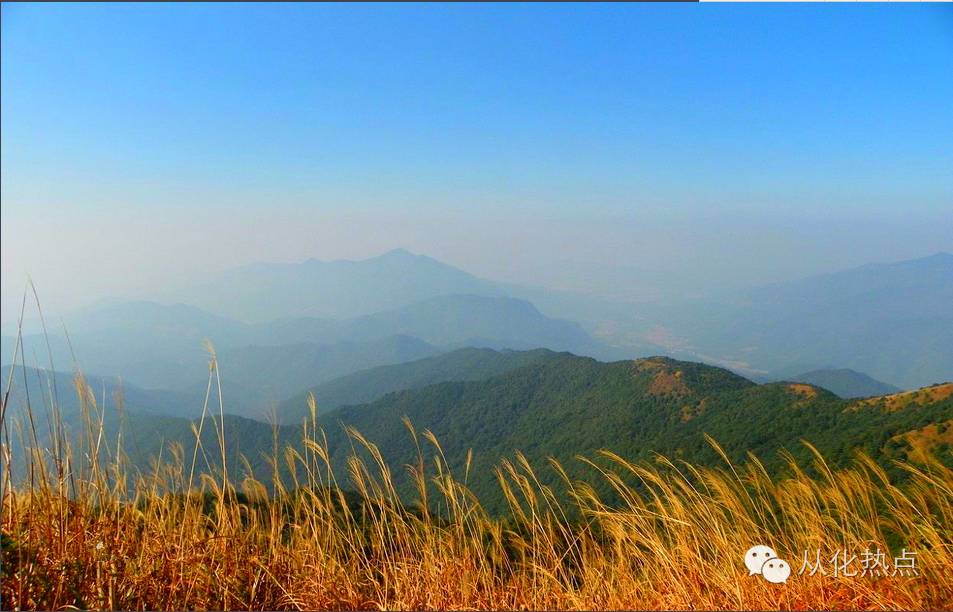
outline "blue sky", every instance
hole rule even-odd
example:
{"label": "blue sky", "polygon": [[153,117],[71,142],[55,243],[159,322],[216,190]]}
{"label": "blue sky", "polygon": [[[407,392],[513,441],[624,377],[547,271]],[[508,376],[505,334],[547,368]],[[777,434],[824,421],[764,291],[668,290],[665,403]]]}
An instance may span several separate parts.
{"label": "blue sky", "polygon": [[[400,245],[432,254],[479,273],[520,280],[563,258],[607,265],[612,262],[698,273],[706,264],[725,283],[753,282],[953,248],[939,227],[953,215],[953,8],[942,5],[426,5],[4,5],[2,9],[2,181],[4,305],[29,271],[54,294],[120,293],[175,281],[201,261],[213,270],[258,260],[366,256]],[[859,232],[887,244],[870,245]],[[84,286],[66,289],[80,275]]]}

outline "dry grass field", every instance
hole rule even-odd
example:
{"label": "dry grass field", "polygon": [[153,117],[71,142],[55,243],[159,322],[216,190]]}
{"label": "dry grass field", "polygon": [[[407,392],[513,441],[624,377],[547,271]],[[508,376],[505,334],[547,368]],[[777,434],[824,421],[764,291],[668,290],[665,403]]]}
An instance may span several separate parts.
{"label": "dry grass field", "polygon": [[[464,485],[468,475],[448,473],[436,438],[407,426],[421,448],[419,464],[406,466],[417,486],[413,501],[397,494],[389,468],[372,443],[353,431],[354,443],[367,449],[370,461],[351,460],[347,474],[333,474],[319,429],[305,425],[303,452],[288,449],[273,456],[276,477],[269,484],[242,478],[242,465],[223,465],[223,448],[172,448],[148,475],[132,471],[121,460],[121,441],[98,438],[94,417],[84,438],[33,454],[29,478],[11,486],[8,441],[4,447],[2,602],[4,609],[618,609],[953,609],[953,471],[932,460],[903,466],[910,477],[896,484],[870,459],[860,455],[849,469],[832,471],[818,454],[812,476],[791,460],[788,475],[776,479],[752,456],[746,464],[703,467],[660,459],[653,465],[635,465],[607,451],[597,458],[585,458],[616,493],[610,505],[590,483],[565,479],[557,490],[540,485],[539,470],[563,471],[559,464],[531,465],[518,454],[499,464],[497,481],[511,508],[506,516],[490,516]],[[754,544],[767,544],[791,564],[792,574],[785,584],[773,584],[745,569],[742,556]],[[891,566],[904,549],[915,555],[915,567],[900,573]],[[813,574],[801,570],[806,553],[812,565],[819,553],[826,564]],[[839,568],[827,558],[841,551],[857,558]],[[872,566],[864,551],[882,551],[885,567]],[[220,419],[207,417],[204,427],[219,427]]]}

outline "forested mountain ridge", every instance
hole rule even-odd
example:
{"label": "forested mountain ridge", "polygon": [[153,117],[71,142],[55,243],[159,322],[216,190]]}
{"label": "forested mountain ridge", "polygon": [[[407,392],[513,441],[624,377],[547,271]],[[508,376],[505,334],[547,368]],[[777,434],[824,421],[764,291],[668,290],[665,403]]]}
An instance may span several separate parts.
{"label": "forested mountain ridge", "polygon": [[864,403],[843,400],[823,389],[800,383],[775,383],[758,385],[721,368],[663,358],[605,363],[568,354],[561,355],[482,381],[449,382],[393,393],[367,405],[340,408],[319,418],[329,435],[335,461],[343,462],[351,447],[339,426],[352,426],[377,444],[394,466],[416,462],[416,448],[401,421],[406,416],[418,430],[428,429],[436,435],[452,469],[462,469],[469,449],[473,450],[470,485],[481,494],[493,495],[492,468],[501,457],[512,457],[517,450],[538,463],[554,456],[577,475],[585,468],[574,459],[605,448],[631,459],[652,460],[656,453],[710,465],[722,460],[705,439],[706,434],[718,441],[733,460],[743,459],[750,450],[772,467],[783,468],[782,448],[804,460],[811,456],[800,440],[814,442],[836,465],[849,461],[855,450],[862,449],[886,463],[910,450],[896,436],[953,419],[953,398],[936,391],[906,405],[908,409],[895,410],[868,400]]}
{"label": "forested mountain ridge", "polygon": [[[355,446],[344,427],[352,427],[378,446],[404,491],[410,493],[402,466],[417,463],[417,446],[404,424],[405,417],[419,431],[430,430],[440,442],[448,467],[461,475],[472,449],[468,485],[496,511],[503,504],[493,473],[500,460],[521,451],[537,466],[554,457],[576,478],[591,469],[575,458],[607,449],[634,461],[653,461],[657,453],[706,465],[720,465],[722,459],[705,438],[711,436],[734,462],[753,452],[772,470],[784,470],[783,450],[809,465],[811,454],[801,441],[813,443],[835,466],[848,463],[857,450],[864,450],[890,470],[894,459],[908,458],[913,452],[931,451],[950,463],[949,428],[953,422],[953,384],[947,383],[915,391],[859,400],[844,400],[823,389],[803,383],[773,383],[758,385],[725,369],[661,357],[605,363],[563,352],[497,353],[507,367],[524,358],[527,363],[479,380],[453,380],[391,392],[367,404],[342,407],[316,417],[327,437],[332,464],[341,475]],[[140,470],[149,471],[149,459],[174,441],[189,449],[194,444],[193,421],[140,412],[132,402],[126,402],[123,419],[104,418],[112,440],[121,425],[129,428],[123,438],[137,446],[130,456]],[[270,469],[264,457],[273,451],[274,434],[281,445],[300,445],[301,425],[272,426],[267,423],[226,416],[225,437],[231,461],[245,453],[256,477],[270,480]],[[544,482],[558,485],[557,473],[547,469],[539,475]],[[382,390],[394,381],[384,375]],[[214,413],[218,413],[217,398],[213,396]],[[435,449],[424,449],[429,458]]]}
{"label": "forested mountain ridge", "polygon": [[319,413],[326,413],[344,405],[357,405],[371,402],[389,393],[423,387],[441,382],[454,381],[482,380],[527,365],[556,357],[558,353],[545,349],[523,351],[501,350],[468,347],[443,354],[398,364],[381,366],[347,375],[316,386],[281,403],[277,410],[279,420],[284,423],[296,424],[309,414],[307,398],[309,393],[315,396]]}

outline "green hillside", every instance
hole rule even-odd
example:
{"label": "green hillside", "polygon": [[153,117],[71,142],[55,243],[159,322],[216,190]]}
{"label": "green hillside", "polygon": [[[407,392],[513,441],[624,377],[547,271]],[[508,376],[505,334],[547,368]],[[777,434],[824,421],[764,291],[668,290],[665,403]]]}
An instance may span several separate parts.
{"label": "green hillside", "polygon": [[[330,344],[303,343],[274,346],[247,346],[219,351],[218,360],[228,412],[250,418],[267,419],[277,403],[311,386],[338,378],[347,374],[373,367],[405,362],[439,354],[442,350],[410,336],[390,336],[365,342],[341,342]],[[203,380],[195,380],[191,388],[194,394],[204,394],[207,382]],[[189,416],[196,416],[200,412],[194,412]]]}
{"label": "green hillside", "polygon": [[494,350],[485,348],[464,348],[444,354],[399,364],[376,367],[344,376],[314,387],[280,404],[277,412],[281,423],[297,424],[309,414],[307,395],[313,392],[320,413],[325,413],[341,406],[369,403],[391,392],[420,388],[440,382],[481,380],[505,373],[514,369],[555,357],[557,353],[544,349],[525,351]]}
{"label": "green hillside", "polygon": [[[405,465],[417,464],[417,445],[402,421],[407,416],[418,432],[431,431],[439,441],[448,466],[496,511],[505,503],[495,482],[494,467],[520,450],[537,467],[553,456],[575,477],[593,469],[575,458],[607,449],[632,460],[654,461],[657,453],[705,465],[721,465],[722,459],[706,440],[706,433],[719,442],[732,460],[742,460],[750,450],[774,473],[782,473],[786,465],[780,451],[787,450],[803,463],[810,463],[811,453],[800,441],[809,440],[835,465],[845,465],[860,448],[902,477],[892,460],[931,449],[950,462],[949,438],[953,421],[953,383],[866,400],[844,400],[821,388],[801,383],[756,384],[721,368],[660,357],[607,363],[566,353],[458,351],[447,356],[364,372],[366,388],[360,389],[361,376],[335,381],[339,398],[378,394],[396,386],[414,387],[443,376],[485,374],[483,379],[446,381],[389,393],[370,403],[339,408],[317,417],[327,436],[333,466],[340,477],[347,475],[346,462],[356,445],[343,428],[352,427],[379,446],[399,484],[410,495]],[[190,420],[138,412],[129,402],[122,418],[106,418],[107,439],[115,440],[121,422],[126,451],[137,466],[146,470],[150,459],[175,441],[191,452],[195,442]],[[255,476],[269,483],[271,471],[267,460],[276,446],[300,445],[301,426],[274,427],[262,422],[227,415],[224,429],[232,476],[239,480],[245,473],[238,456],[245,455]],[[217,442],[207,421],[202,442],[210,457],[217,457]],[[538,475],[544,483],[557,483],[556,472],[544,468]],[[431,470],[436,450],[419,438]],[[469,450],[473,453],[469,472],[465,468]],[[71,415],[69,426],[78,427],[77,417]],[[33,397],[43,396],[38,384]],[[468,362],[474,370],[463,372]]]}
{"label": "green hillside", "polygon": [[[953,419],[953,400],[948,396],[898,410],[874,404],[855,404],[811,385],[782,383],[758,385],[720,368],[662,358],[604,363],[565,354],[484,381],[448,382],[392,394],[368,405],[342,408],[323,417],[336,463],[341,466],[352,447],[339,425],[351,425],[376,444],[394,467],[416,463],[416,447],[401,421],[405,414],[419,431],[431,430],[439,440],[451,469],[462,473],[469,448],[474,451],[468,482],[484,500],[498,495],[491,466],[521,450],[536,466],[555,456],[577,476],[587,469],[573,458],[605,448],[632,459],[652,460],[657,453],[704,464],[718,464],[722,460],[704,439],[707,433],[719,442],[732,459],[741,459],[751,450],[773,469],[784,469],[779,451],[785,449],[804,461],[811,458],[801,439],[814,443],[837,464],[847,462],[858,447],[887,462],[905,451],[903,443],[891,443],[896,435]],[[400,479],[404,470],[394,469]]]}

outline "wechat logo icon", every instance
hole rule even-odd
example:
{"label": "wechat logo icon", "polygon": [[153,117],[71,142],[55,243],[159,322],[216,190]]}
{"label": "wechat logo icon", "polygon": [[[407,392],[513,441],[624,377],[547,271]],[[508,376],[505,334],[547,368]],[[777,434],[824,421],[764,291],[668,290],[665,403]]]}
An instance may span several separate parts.
{"label": "wechat logo icon", "polygon": [[777,584],[786,583],[791,573],[790,565],[785,561],[779,558],[776,552],[770,547],[763,545],[757,545],[752,547],[745,553],[744,562],[751,575],[759,574],[770,583]]}

